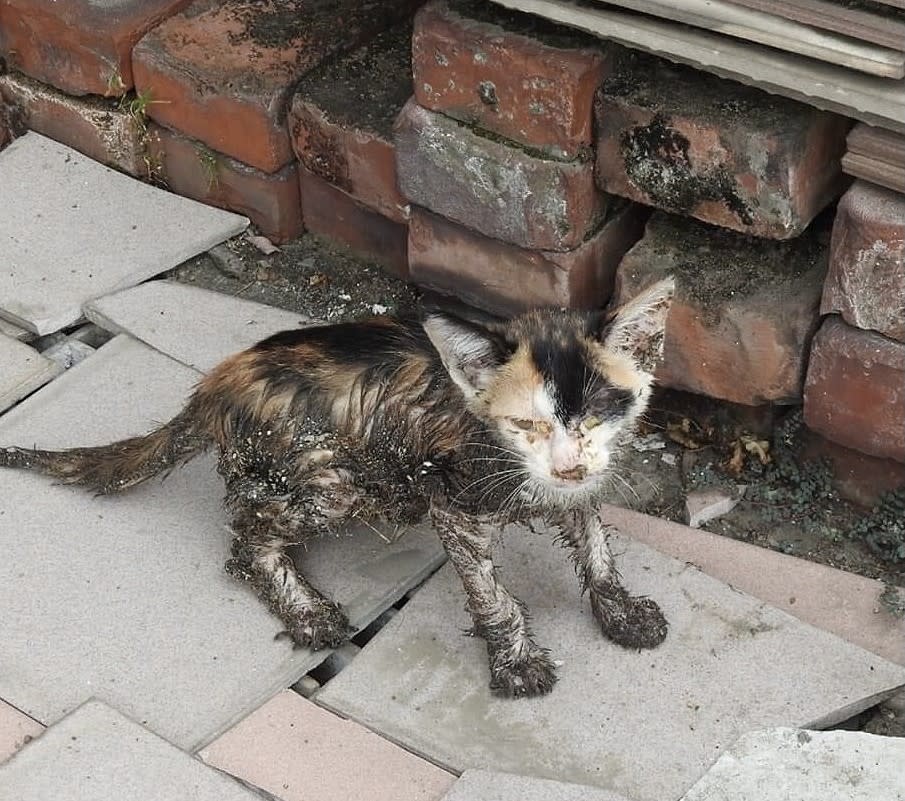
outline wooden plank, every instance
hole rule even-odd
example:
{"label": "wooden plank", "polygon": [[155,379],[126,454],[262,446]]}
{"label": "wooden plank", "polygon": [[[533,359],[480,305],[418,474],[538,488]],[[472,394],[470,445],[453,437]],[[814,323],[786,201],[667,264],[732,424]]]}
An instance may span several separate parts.
{"label": "wooden plank", "polygon": [[[733,4],[772,14],[777,16],[897,50],[905,50],[905,23],[884,17],[882,13],[875,13],[857,8],[852,8],[826,0],[728,0]],[[905,0],[901,0],[899,7],[905,9]]]}
{"label": "wooden plank", "polygon": [[877,128],[862,123],[855,126],[847,137],[847,147],[849,152],[866,156],[895,165],[905,165],[905,137],[883,129]]}
{"label": "wooden plank", "polygon": [[854,153],[846,153],[842,159],[842,168],[846,174],[869,181],[895,191],[905,193],[905,167],[900,164],[891,164]]}
{"label": "wooden plank", "polygon": [[905,79],[893,80],[872,76],[750,43],[742,43],[725,36],[656,19],[603,8],[581,6],[556,0],[494,0],[497,4],[507,8],[537,15],[609,40],[750,85],[884,128],[905,133],[905,121],[901,112],[905,104]]}
{"label": "wooden plank", "polygon": [[600,4],[620,7],[708,30],[739,39],[749,41],[878,76],[890,78],[902,78],[905,74],[905,53],[852,39],[768,14],[739,6],[723,0],[684,0],[680,3],[667,0],[595,0]]}

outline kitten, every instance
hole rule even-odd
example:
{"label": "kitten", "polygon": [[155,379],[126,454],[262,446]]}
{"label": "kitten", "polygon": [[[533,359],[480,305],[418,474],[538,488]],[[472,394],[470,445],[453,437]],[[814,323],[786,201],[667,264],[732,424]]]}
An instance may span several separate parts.
{"label": "kitten", "polygon": [[248,581],[281,619],[295,643],[315,649],[337,646],[352,633],[345,613],[307,580],[286,553],[287,546],[339,529],[351,519],[381,518],[404,524],[429,516],[463,584],[475,632],[487,642],[492,690],[507,697],[549,693],[557,677],[549,653],[534,642],[522,604],[507,591],[495,573],[491,552],[493,536],[504,523],[543,516],[572,548],[582,589],[588,592],[594,615],[606,636],[626,648],[655,648],[666,635],[667,623],[653,600],[630,596],[620,581],[595,504],[606,487],[618,446],[646,408],[674,284],[668,280],[655,285],[611,315],[538,309],[506,322],[481,323],[448,313],[430,313],[422,320],[385,318],[281,332],[225,360],[200,382],[184,409],[174,419],[149,434],[102,446],[56,451],[0,448],[0,466],[33,469],[101,493],[118,493],[172,468],[216,444],[234,535],[228,572]]}

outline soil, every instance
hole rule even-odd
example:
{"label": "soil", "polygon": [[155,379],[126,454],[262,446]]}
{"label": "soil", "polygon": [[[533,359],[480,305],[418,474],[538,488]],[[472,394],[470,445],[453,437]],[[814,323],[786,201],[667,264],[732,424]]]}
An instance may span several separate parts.
{"label": "soil", "polygon": [[394,121],[411,94],[411,53],[412,25],[409,21],[379,35],[365,46],[341,57],[309,73],[297,87],[297,94],[322,110],[330,120],[347,127],[373,132],[387,139],[391,138]]}

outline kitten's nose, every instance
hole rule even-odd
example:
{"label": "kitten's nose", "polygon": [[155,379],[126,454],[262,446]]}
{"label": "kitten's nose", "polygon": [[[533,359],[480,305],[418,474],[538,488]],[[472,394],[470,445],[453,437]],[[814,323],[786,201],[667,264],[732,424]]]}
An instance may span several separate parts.
{"label": "kitten's nose", "polygon": [[573,481],[583,480],[587,474],[586,466],[578,465],[569,469],[560,470],[554,469],[552,472],[554,477],[564,480]]}

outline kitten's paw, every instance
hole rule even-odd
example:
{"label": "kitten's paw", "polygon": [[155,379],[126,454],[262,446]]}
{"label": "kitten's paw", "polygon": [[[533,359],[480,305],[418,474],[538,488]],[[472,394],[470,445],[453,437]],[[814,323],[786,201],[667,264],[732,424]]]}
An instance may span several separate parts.
{"label": "kitten's paw", "polygon": [[290,637],[296,647],[305,647],[315,651],[327,648],[335,648],[347,641],[354,631],[342,610],[335,604],[326,602],[299,610],[283,618],[288,628],[276,637]]}
{"label": "kitten's paw", "polygon": [[515,662],[508,662],[495,666],[491,665],[491,677],[490,688],[493,693],[504,697],[515,698],[545,695],[551,691],[557,679],[554,665],[545,652],[538,650],[531,653],[525,658]]}
{"label": "kitten's paw", "polygon": [[668,623],[658,605],[651,598],[630,596],[620,587],[619,591],[609,596],[592,591],[591,596],[592,608],[605,636],[620,646],[631,649],[648,649],[657,647],[667,636]]}

